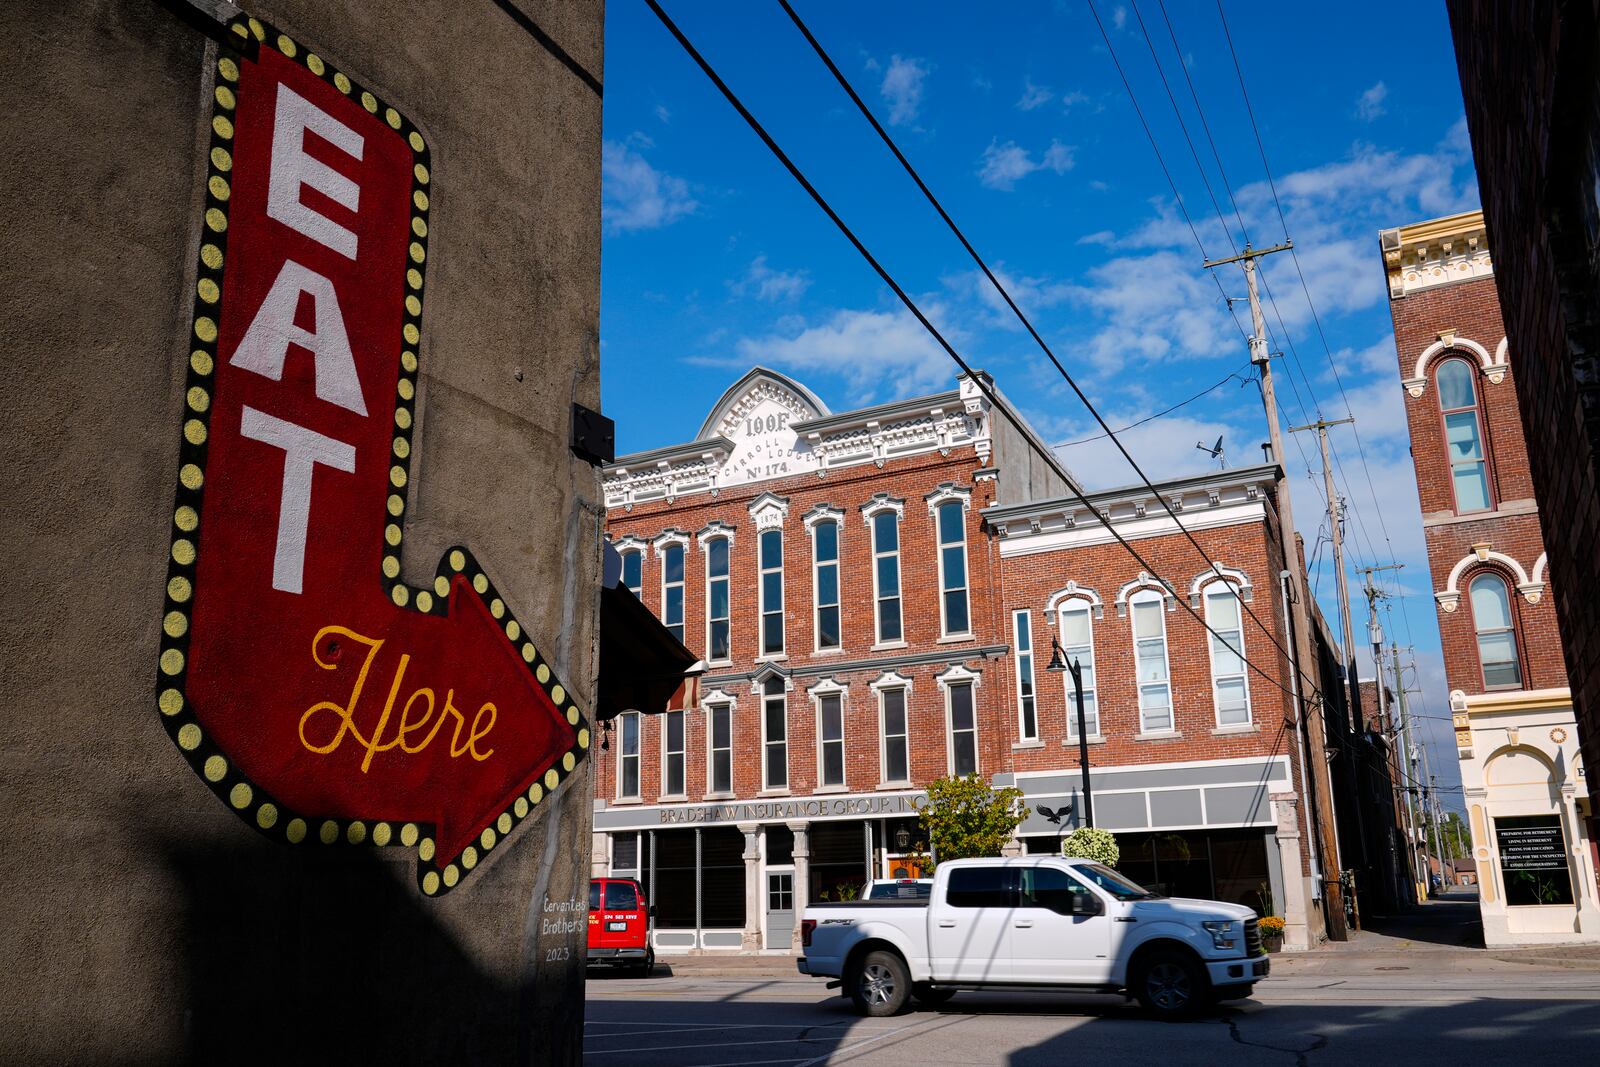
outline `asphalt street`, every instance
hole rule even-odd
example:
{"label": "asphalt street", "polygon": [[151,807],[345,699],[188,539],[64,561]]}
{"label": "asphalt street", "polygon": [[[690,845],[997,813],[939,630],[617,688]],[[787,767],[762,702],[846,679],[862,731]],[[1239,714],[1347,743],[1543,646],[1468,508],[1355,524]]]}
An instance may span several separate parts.
{"label": "asphalt street", "polygon": [[942,1007],[887,1019],[863,1019],[820,982],[804,978],[662,975],[642,980],[596,976],[589,984],[584,1057],[594,1065],[740,1065],[804,1067],[850,1063],[925,1065],[1163,1064],[1381,1064],[1410,1062],[1531,1063],[1584,1061],[1600,1043],[1600,974],[1506,964],[1490,969],[1410,968],[1351,960],[1350,973],[1286,974],[1259,984],[1255,997],[1185,1023],[1151,1022],[1117,996],[1040,993],[962,993]]}

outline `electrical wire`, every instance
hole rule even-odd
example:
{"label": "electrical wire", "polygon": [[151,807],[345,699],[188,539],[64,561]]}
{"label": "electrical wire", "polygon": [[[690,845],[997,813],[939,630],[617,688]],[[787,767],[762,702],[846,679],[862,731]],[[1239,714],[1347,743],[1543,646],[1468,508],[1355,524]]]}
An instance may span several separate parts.
{"label": "electrical wire", "polygon": [[1253,375],[1243,374],[1252,364],[1247,363],[1236,371],[1192,396],[1169,407],[1132,423],[1127,424],[1115,430],[1090,437],[1060,442],[1050,445],[1054,449],[1065,448],[1094,442],[1131,430],[1172,413],[1203,398],[1231,380],[1238,379],[1244,386],[1256,380]]}
{"label": "electrical wire", "polygon": [[[945,208],[788,1],[778,0],[779,4],[839,84],[1024,327],[1133,470],[1200,556],[1219,579],[1226,580],[1225,575],[1180,519],[1169,501],[1161,494],[1060,360]],[[1197,229],[1184,206],[1164,160],[1130,86],[1129,94],[1202,256],[1205,251]],[[1239,605],[1290,664],[1293,658],[1271,628],[1266,625],[1244,600],[1240,598]],[[1226,294],[1214,272],[1209,272],[1225,300]],[[1112,56],[1120,75],[1122,69],[1113,49]]]}
{"label": "electrical wire", "polygon": [[[659,0],[645,0],[648,7],[733,108],[927,332],[1000,413],[1012,421],[1030,443],[1035,440],[986,381],[974,371],[773,138],[660,5]],[[1114,526],[1073,481],[1068,480],[1069,493],[1099,521],[1107,532],[1147,571],[1169,590],[1175,589]],[[1173,600],[1193,616],[1211,636],[1232,647],[1189,603],[1186,597],[1173,595]],[[1241,656],[1249,667],[1270,684],[1291,697],[1294,692],[1254,662]],[[1320,688],[1301,670],[1308,691],[1320,695]],[[1054,459],[1034,445],[1047,459]],[[1242,598],[1238,604],[1249,610]],[[1267,630],[1269,638],[1276,642],[1275,637]]]}

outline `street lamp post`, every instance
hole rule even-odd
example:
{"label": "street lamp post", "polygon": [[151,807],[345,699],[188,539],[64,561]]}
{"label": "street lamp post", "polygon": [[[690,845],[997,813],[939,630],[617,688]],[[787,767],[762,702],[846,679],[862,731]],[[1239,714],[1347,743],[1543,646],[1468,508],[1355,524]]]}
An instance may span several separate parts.
{"label": "street lamp post", "polygon": [[1094,827],[1087,737],[1084,710],[1081,666],[1076,656],[1069,664],[1064,661],[1062,650],[1056,637],[1052,635],[1052,655],[1046,671],[1058,673],[1069,672],[1073,678],[1079,748],[1084,826]]}

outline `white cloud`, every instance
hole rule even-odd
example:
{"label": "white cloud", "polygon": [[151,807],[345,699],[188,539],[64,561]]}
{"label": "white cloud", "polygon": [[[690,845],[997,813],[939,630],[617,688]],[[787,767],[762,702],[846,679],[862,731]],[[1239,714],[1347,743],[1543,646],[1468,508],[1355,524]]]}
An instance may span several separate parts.
{"label": "white cloud", "polygon": [[603,144],[602,163],[602,213],[607,232],[613,234],[663,227],[696,210],[698,205],[690,195],[686,181],[658,171],[634,149],[623,143],[608,141]]}
{"label": "white cloud", "polygon": [[664,104],[657,104],[654,108],[654,113],[658,120],[664,123],[670,122],[671,116],[670,110]]}
{"label": "white cloud", "polygon": [[753,260],[744,277],[731,285],[736,296],[750,294],[761,300],[771,302],[788,301],[798,299],[810,285],[810,278],[803,272],[787,272],[774,270],[768,266],[766,257],[762,255]]}
{"label": "white cloud", "polygon": [[1030,79],[1025,81],[1023,93],[1015,105],[1018,109],[1025,111],[1032,111],[1048,103],[1054,98],[1054,94],[1048,87],[1034,84]]}
{"label": "white cloud", "polygon": [[1119,5],[1112,11],[1112,20],[1113,28],[1117,30],[1122,30],[1126,24],[1127,16],[1127,9]]}
{"label": "white cloud", "polygon": [[1101,230],[1080,237],[1076,243],[1080,245],[1093,244],[1110,245],[1116,237],[1114,231],[1108,230]]}
{"label": "white cloud", "polygon": [[923,60],[903,57],[897,54],[892,56],[880,87],[881,94],[890,107],[889,122],[895,126],[915,121],[921,104],[925,81],[931,69]]}
{"label": "white cloud", "polygon": [[1092,100],[1088,95],[1080,91],[1074,90],[1060,94],[1060,99],[1063,109],[1069,111],[1075,106],[1088,103]]}
{"label": "white cloud", "polygon": [[[743,338],[736,344],[739,364],[762,363],[803,371],[833,374],[843,379],[861,404],[878,399],[883,389],[894,399],[949,386],[955,372],[949,358],[910,313],[844,309],[836,311],[820,324],[807,326],[791,321],[780,324],[785,327],[765,336]],[[945,310],[938,302],[918,301],[924,312],[936,323],[946,318]],[[941,328],[960,351],[961,331]]]}
{"label": "white cloud", "polygon": [[1003,144],[994,141],[984,151],[977,177],[986,187],[1003,191],[1012,191],[1016,182],[1037,171],[1048,170],[1061,175],[1075,165],[1072,148],[1053,140],[1040,159],[1036,161],[1028,150],[1009,140]]}
{"label": "white cloud", "polygon": [[[1220,436],[1224,443],[1224,454],[1230,466],[1243,467],[1261,461],[1255,440],[1261,434],[1223,420],[1177,414],[1163,417],[1117,434],[1118,438],[1152,482],[1215,470],[1219,463],[1197,447],[1201,442],[1209,449]],[[1138,482],[1138,475],[1124,460],[1113,441],[1101,435],[1098,425],[1086,418],[1072,426],[1076,436],[1067,439],[1072,442],[1054,451],[1089,489],[1106,489]],[[1114,430],[1154,413],[1142,408],[1120,408],[1103,413]]]}
{"label": "white cloud", "polygon": [[1357,117],[1366,122],[1372,122],[1386,113],[1386,109],[1384,105],[1388,91],[1384,82],[1380,80],[1361,94],[1357,101],[1356,110]]}

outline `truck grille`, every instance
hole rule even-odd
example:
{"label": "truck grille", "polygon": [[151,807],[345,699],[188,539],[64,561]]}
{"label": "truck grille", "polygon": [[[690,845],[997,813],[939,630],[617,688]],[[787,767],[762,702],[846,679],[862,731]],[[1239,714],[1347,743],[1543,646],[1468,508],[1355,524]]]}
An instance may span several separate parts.
{"label": "truck grille", "polygon": [[1247,957],[1255,957],[1263,954],[1262,941],[1259,929],[1258,919],[1252,918],[1244,921],[1244,938]]}

